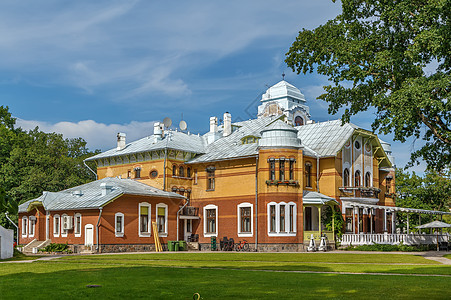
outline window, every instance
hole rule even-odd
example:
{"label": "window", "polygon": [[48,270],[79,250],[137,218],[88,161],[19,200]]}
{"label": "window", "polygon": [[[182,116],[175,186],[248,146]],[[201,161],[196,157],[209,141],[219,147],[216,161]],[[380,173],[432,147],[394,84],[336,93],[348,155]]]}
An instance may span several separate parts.
{"label": "window", "polygon": [[237,206],[238,210],[237,212],[238,214],[238,236],[241,237],[251,237],[253,234],[253,205],[250,203],[242,203]]}
{"label": "window", "polygon": [[187,170],[186,174],[187,173],[186,175],[189,179],[191,176],[191,168],[189,167],[188,166]]}
{"label": "window", "polygon": [[81,235],[81,227],[82,229],[81,220],[81,215],[80,213],[76,213],[74,217],[74,231],[75,237],[80,237]]}
{"label": "window", "polygon": [[354,143],[355,149],[360,149],[360,145],[359,141],[355,141],[355,145]]}
{"label": "window", "polygon": [[144,202],[139,204],[139,236],[142,237],[146,237],[150,236],[151,230],[150,232],[151,226],[151,221],[150,223],[151,217],[151,205],[148,203]]}
{"label": "window", "polygon": [[62,222],[61,223],[61,236],[63,237],[67,237],[68,232],[68,228],[70,228],[70,223],[69,225],[70,219],[69,221],[68,216],[67,214],[63,214],[61,218]]}
{"label": "window", "polygon": [[284,181],[285,179],[285,161],[284,159],[280,159],[279,162],[279,179],[280,181]]}
{"label": "window", "polygon": [[355,185],[353,186],[357,187],[361,186],[361,175],[359,170],[358,169],[355,173]]}
{"label": "window", "polygon": [[267,204],[268,226],[268,236],[296,236],[296,204],[293,202],[286,203],[282,202],[278,203],[272,202]]}
{"label": "window", "polygon": [[53,228],[54,236],[57,237],[59,236],[60,232],[60,216],[58,215],[54,215],[53,222],[53,226],[54,224]]}
{"label": "window", "polygon": [[127,172],[127,178],[130,179],[131,177],[131,172],[129,169]]}
{"label": "window", "polygon": [[186,196],[187,200],[190,200],[191,192],[191,190],[186,190]]}
{"label": "window", "polygon": [[141,168],[138,167],[134,169],[135,173],[135,178],[141,178],[140,173],[141,175]]}
{"label": "window", "polygon": [[184,170],[183,166],[180,166],[179,169],[179,175],[180,177],[184,177],[185,175],[184,174]]}
{"label": "window", "polygon": [[343,179],[344,187],[349,187],[350,183],[349,173],[349,169],[345,168],[343,172]]}
{"label": "window", "polygon": [[308,161],[305,165],[306,182],[306,187],[312,187],[311,176],[312,168],[312,164],[309,162]]}
{"label": "window", "polygon": [[298,116],[296,116],[295,119],[295,126],[300,126],[304,125],[304,121],[302,117]]}
{"label": "window", "polygon": [[27,236],[28,218],[29,217],[24,216],[22,219],[22,236],[26,237]]}
{"label": "window", "polygon": [[204,207],[204,237],[208,237],[217,236],[218,229],[217,222],[217,215],[218,207],[214,205],[208,205]]}
{"label": "window", "polygon": [[365,187],[370,187],[371,185],[371,176],[370,172],[366,172],[365,177]]}
{"label": "window", "polygon": [[152,170],[150,173],[150,177],[153,178],[157,178],[158,174],[157,170]]}
{"label": "window", "polygon": [[270,180],[275,180],[275,161],[274,159],[270,159],[269,163],[270,171]]}
{"label": "window", "polygon": [[353,209],[351,208],[346,208],[346,232],[353,232],[353,219],[352,221],[353,215]]}
{"label": "window", "polygon": [[172,175],[175,176],[176,176],[177,166],[175,165],[173,165],[172,171]]}
{"label": "window", "polygon": [[31,216],[29,217],[29,221],[28,236],[30,237],[34,237],[35,230],[36,218],[35,216]]}
{"label": "window", "polygon": [[210,167],[206,169],[207,173],[207,190],[214,190],[215,188],[215,169],[214,167]]}
{"label": "window", "polygon": [[294,159],[290,159],[289,164],[289,178],[290,180],[294,180],[294,165],[295,161]]}
{"label": "window", "polygon": [[123,237],[124,235],[124,214],[122,213],[116,213],[115,216],[115,236],[118,237]]}
{"label": "window", "polygon": [[158,231],[160,236],[167,236],[167,219],[168,207],[166,204],[162,203],[158,204],[157,204],[156,208],[157,214],[157,225]]}
{"label": "window", "polygon": [[177,187],[172,187],[172,192],[176,193],[178,189]]}
{"label": "window", "polygon": [[198,176],[197,169],[195,169],[194,172],[194,184],[197,185],[198,183]]}

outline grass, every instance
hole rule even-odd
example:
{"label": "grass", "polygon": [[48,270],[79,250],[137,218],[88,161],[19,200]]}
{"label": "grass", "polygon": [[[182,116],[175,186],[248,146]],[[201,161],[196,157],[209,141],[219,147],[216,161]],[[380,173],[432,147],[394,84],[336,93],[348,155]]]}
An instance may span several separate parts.
{"label": "grass", "polygon": [[[161,254],[140,254],[72,256],[46,262],[40,261],[29,264],[2,264],[0,268],[0,289],[3,299],[32,297],[33,298],[114,298],[191,299],[196,291],[205,299],[228,298],[253,299],[296,298],[361,298],[376,299],[385,298],[408,299],[428,298],[433,299],[445,299],[451,297],[451,277],[410,276],[406,274],[451,274],[451,267],[438,264],[415,255],[387,254],[312,253],[163,253]],[[369,275],[280,272],[286,270],[295,270],[337,272],[387,273],[386,275]],[[86,288],[90,284],[99,284],[100,288]],[[402,273],[407,275],[388,275],[388,273]]]}
{"label": "grass", "polygon": [[13,257],[8,259],[0,260],[3,261],[17,261],[30,260],[34,260],[39,258],[43,256],[28,256],[22,253],[16,249],[14,249]]}

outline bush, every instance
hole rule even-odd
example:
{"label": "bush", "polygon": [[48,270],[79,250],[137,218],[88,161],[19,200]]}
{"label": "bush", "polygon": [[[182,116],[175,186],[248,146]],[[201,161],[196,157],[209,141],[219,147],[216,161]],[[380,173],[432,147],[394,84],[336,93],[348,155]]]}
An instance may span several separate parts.
{"label": "bush", "polygon": [[436,246],[434,245],[423,245],[413,246],[405,245],[401,243],[401,244],[397,245],[383,244],[376,244],[368,245],[352,246],[352,245],[345,248],[344,250],[351,251],[371,251],[390,252],[394,251],[411,252],[418,252],[423,251],[434,250]]}
{"label": "bush", "polygon": [[65,244],[51,243],[45,247],[39,250],[39,251],[44,252],[61,252],[70,253],[72,252],[69,248],[68,250],[68,245],[67,243]]}

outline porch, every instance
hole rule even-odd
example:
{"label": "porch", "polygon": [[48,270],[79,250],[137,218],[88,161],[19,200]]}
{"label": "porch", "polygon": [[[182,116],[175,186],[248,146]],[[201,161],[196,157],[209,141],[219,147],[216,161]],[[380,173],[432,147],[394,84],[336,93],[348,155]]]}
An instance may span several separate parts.
{"label": "porch", "polygon": [[375,234],[373,233],[368,233],[352,234],[348,233],[342,235],[341,241],[341,245],[346,246],[351,246],[349,245],[357,246],[361,245],[382,244],[388,244],[395,245],[399,244],[412,245],[421,245],[434,244],[447,243],[451,240],[448,234],[400,234],[379,233]]}

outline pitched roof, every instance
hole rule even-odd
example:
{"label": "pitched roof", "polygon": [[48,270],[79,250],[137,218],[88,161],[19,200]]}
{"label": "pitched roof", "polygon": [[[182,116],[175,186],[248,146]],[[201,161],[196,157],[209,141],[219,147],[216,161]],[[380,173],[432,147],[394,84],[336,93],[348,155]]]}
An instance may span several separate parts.
{"label": "pitched roof", "polygon": [[125,148],[121,150],[114,148],[86,159],[86,161],[95,160],[101,158],[119,156],[127,154],[141,153],[154,150],[165,149],[165,148],[196,153],[205,153],[205,146],[204,139],[200,136],[192,134],[188,134],[181,132],[172,131],[170,135],[165,135],[164,139],[158,140],[155,139],[154,135],[142,138],[142,139],[126,144]]}
{"label": "pitched roof", "polygon": [[326,205],[324,204],[333,205],[338,205],[339,203],[333,198],[325,195],[318,192],[304,190],[303,193],[303,204],[315,204]]}
{"label": "pitched roof", "polygon": [[[26,212],[31,204],[35,202],[41,203],[46,210],[50,211],[100,208],[116,198],[124,194],[133,195],[152,196],[174,198],[182,200],[186,198],[176,193],[163,191],[140,182],[129,179],[121,179],[109,177],[91,182],[75,187],[58,192],[45,192],[38,198],[27,201],[19,206],[19,212]],[[110,187],[110,191],[102,196],[102,189],[101,184],[105,184]]]}

